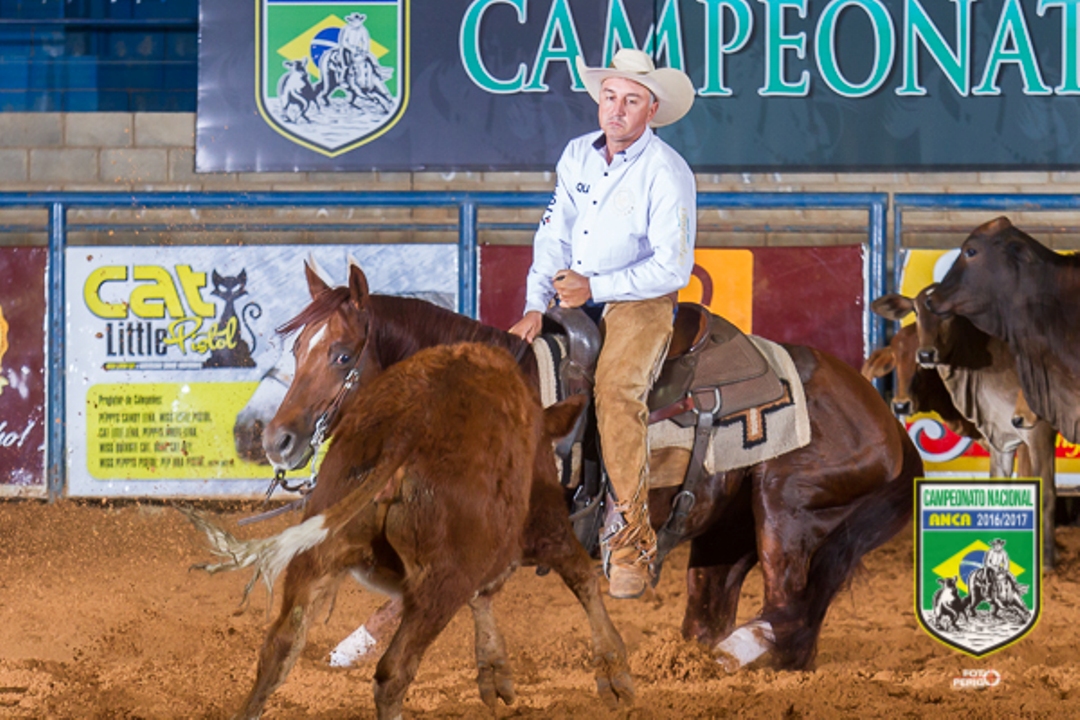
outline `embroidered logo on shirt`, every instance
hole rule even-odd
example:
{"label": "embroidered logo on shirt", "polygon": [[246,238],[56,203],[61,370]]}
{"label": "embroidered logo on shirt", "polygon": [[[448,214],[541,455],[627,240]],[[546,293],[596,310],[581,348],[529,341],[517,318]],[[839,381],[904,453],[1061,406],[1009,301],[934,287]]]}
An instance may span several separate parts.
{"label": "embroidered logo on shirt", "polygon": [[634,209],[634,196],[629,190],[621,190],[614,196],[613,203],[614,207],[621,215],[630,215]]}
{"label": "embroidered logo on shirt", "polygon": [[577,192],[584,194],[588,194],[590,190],[590,186],[584,183],[580,182],[576,186]]}

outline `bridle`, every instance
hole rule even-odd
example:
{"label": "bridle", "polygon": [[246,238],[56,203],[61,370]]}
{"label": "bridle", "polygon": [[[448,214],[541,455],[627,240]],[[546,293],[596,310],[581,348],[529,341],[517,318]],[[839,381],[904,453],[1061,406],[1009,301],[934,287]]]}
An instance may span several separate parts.
{"label": "bridle", "polygon": [[337,416],[346,397],[356,386],[359,382],[364,361],[372,344],[370,340],[371,320],[369,315],[366,322],[364,347],[351,365],[341,386],[330,403],[317,419],[310,444],[313,450],[310,465],[310,474],[307,479],[290,482],[286,477],[287,470],[283,468],[277,469],[264,497],[263,505],[268,503],[275,490],[279,487],[288,492],[300,493],[301,497],[282,507],[239,521],[238,524],[246,524],[270,518],[306,503],[307,496],[315,489],[317,482],[317,464],[322,445],[326,439],[327,433]]}

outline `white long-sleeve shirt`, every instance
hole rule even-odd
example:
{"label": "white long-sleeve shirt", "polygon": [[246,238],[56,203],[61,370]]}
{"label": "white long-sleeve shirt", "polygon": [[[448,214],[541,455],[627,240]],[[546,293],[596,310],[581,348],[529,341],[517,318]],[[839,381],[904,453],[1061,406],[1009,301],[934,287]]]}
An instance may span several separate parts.
{"label": "white long-sleeve shirt", "polygon": [[598,302],[652,299],[682,289],[689,281],[694,261],[693,253],[696,230],[696,187],[693,173],[683,158],[648,127],[638,140],[607,163],[603,132],[597,131],[571,140],[558,162],[556,188],[535,236],[533,262],[528,275],[525,311],[544,311],[555,293],[551,278],[561,269],[571,269],[588,278],[593,299]]}

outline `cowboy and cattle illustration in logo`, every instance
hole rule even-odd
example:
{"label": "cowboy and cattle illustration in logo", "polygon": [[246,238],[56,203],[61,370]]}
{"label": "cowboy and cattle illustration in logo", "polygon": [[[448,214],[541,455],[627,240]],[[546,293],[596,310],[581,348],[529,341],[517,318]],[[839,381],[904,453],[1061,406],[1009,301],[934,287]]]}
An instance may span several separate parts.
{"label": "cowboy and cattle illustration in logo", "polygon": [[972,657],[981,657],[1019,641],[1034,628],[1041,610],[1041,488],[1039,480],[980,481],[919,479],[916,483],[916,616],[921,626],[935,639]]}
{"label": "cowboy and cattle illustration in logo", "polygon": [[257,10],[257,32],[256,93],[261,114],[272,127],[288,139],[332,158],[377,138],[401,118],[408,101],[408,0],[356,2],[286,2],[279,0],[260,0]]}

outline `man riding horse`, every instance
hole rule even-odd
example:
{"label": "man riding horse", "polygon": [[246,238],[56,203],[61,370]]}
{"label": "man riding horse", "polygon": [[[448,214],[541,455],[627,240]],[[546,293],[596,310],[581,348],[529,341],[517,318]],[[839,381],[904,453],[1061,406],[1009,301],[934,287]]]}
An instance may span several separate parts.
{"label": "man riding horse", "polygon": [[611,68],[588,68],[579,56],[576,66],[591,96],[598,102],[599,130],[570,141],[558,162],[555,191],[535,236],[533,262],[528,275],[525,313],[509,332],[531,342],[541,331],[543,313],[554,298],[564,307],[583,307],[600,322],[605,340],[597,362],[594,391],[599,434],[613,502],[600,537],[611,597],[632,598],[644,593],[657,544],[647,508],[647,397],[660,369],[672,335],[675,293],[688,284],[693,266],[696,223],[696,191],[694,175],[685,160],[651,130],[675,122],[688,112],[694,100],[693,84],[685,73],[671,68],[656,69],[650,56],[641,51],[624,48],[614,55]]}

